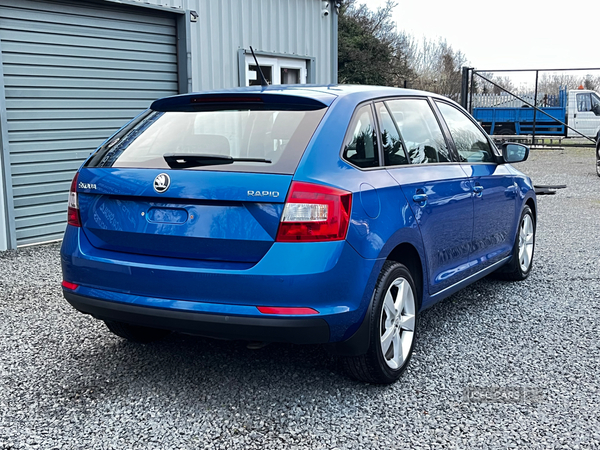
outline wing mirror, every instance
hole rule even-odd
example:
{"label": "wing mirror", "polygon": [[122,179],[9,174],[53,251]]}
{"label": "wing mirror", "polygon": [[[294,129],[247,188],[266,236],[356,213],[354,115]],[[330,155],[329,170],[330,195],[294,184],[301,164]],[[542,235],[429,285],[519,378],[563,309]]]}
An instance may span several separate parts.
{"label": "wing mirror", "polygon": [[522,144],[514,143],[503,143],[501,147],[502,151],[502,156],[505,163],[516,163],[524,161],[528,158],[530,150],[528,146]]}

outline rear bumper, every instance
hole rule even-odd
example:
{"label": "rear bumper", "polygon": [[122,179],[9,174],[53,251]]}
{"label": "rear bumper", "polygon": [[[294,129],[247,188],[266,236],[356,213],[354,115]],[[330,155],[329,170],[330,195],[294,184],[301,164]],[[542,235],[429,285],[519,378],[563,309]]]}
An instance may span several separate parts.
{"label": "rear bumper", "polygon": [[118,321],[148,327],[160,328],[214,338],[271,342],[273,341],[300,344],[319,344],[329,342],[330,336],[329,326],[325,320],[318,318],[305,318],[299,319],[277,318],[245,317],[212,314],[156,308],[109,301],[80,295],[64,290],[64,295],[67,300],[74,308],[83,313],[89,314],[98,319]]}
{"label": "rear bumper", "polygon": [[[174,330],[211,337],[299,343],[341,342],[346,340],[356,332],[365,317],[382,261],[364,259],[345,241],[322,243],[276,243],[259,263],[249,268],[224,267],[216,268],[202,262],[173,258],[159,258],[95,249],[79,229],[68,225],[61,251],[63,279],[79,286],[75,291],[64,290],[66,298],[76,309],[99,318]],[[306,307],[314,309],[318,314],[307,316],[262,314],[257,307]]]}

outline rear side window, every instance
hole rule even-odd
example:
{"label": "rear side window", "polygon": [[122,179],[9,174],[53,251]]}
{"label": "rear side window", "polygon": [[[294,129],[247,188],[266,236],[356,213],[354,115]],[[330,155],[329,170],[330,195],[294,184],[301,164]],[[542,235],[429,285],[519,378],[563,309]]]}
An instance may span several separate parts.
{"label": "rear side window", "polygon": [[397,128],[389,113],[384,103],[376,103],[375,105],[377,114],[379,118],[380,124],[381,139],[384,157],[384,162],[386,166],[392,166],[408,164],[408,159],[401,139]]}
{"label": "rear side window", "polygon": [[431,108],[426,99],[398,99],[398,100],[385,101],[405,143],[409,158],[412,164],[439,163],[450,161],[449,151],[439,125]]}
{"label": "rear side window", "polygon": [[[197,170],[211,170],[293,174],[304,151],[325,112],[324,108],[317,110],[260,110],[238,109],[207,111],[185,111],[151,112],[121,136],[114,139],[102,148],[88,161],[88,167],[143,168],[167,169],[173,167]],[[178,161],[186,161],[181,167],[176,166]]]}
{"label": "rear side window", "polygon": [[460,158],[460,162],[494,162],[494,159],[491,147],[485,135],[473,122],[468,116],[456,108],[443,102],[436,102],[437,105],[450,131]]}
{"label": "rear side window", "polygon": [[379,159],[376,134],[372,111],[370,105],[365,105],[358,108],[354,115],[350,124],[343,149],[343,158],[358,167],[363,168],[375,167],[379,166]]}

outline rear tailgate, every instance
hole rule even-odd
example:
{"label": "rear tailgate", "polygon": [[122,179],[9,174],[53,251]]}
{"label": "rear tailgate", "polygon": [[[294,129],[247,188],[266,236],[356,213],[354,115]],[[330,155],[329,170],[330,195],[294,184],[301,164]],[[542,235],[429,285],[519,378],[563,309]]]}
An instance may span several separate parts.
{"label": "rear tailgate", "polygon": [[327,101],[306,97],[293,90],[289,95],[280,93],[193,94],[157,100],[150,109],[118,132],[88,160],[78,175],[77,191],[83,231],[93,246],[100,249],[153,256],[229,262],[256,263],[264,256],[275,240],[286,197],[293,175],[304,152],[327,109]]}
{"label": "rear tailgate", "polygon": [[[107,250],[156,256],[222,261],[255,263],[260,260],[274,242],[288,189],[292,180],[292,175],[185,170],[133,169],[127,168],[83,168],[78,177],[78,194],[83,232],[94,247]],[[155,179],[162,174],[168,174],[171,184],[165,192],[159,194],[154,188]]]}

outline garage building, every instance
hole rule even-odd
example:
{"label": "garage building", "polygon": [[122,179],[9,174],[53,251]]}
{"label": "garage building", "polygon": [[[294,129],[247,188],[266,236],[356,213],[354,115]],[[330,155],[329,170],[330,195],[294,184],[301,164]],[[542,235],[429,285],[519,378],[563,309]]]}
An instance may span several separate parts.
{"label": "garage building", "polygon": [[148,107],[155,98],[180,93],[257,84],[254,60],[248,50],[252,46],[267,77],[272,84],[316,83],[335,83],[337,70],[337,16],[334,3],[320,0],[153,0],[143,2],[134,0],[0,0],[0,251],[60,239],[65,229],[68,191],[73,174],[91,152],[122,125]]}

